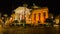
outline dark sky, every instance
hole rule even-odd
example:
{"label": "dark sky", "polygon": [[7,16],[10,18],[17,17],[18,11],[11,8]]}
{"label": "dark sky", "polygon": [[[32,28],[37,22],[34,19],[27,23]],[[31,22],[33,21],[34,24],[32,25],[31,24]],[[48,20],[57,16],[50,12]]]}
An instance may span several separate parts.
{"label": "dark sky", "polygon": [[59,6],[60,2],[57,0],[9,0],[11,1],[7,0],[9,1],[3,0],[2,1],[0,0],[0,12],[3,13],[11,14],[12,10],[16,8],[24,3],[26,3],[30,6],[32,6],[33,2],[34,3],[39,6],[43,7],[47,6],[49,8],[49,12],[55,14],[53,15],[59,14],[60,9],[59,11],[60,5]]}

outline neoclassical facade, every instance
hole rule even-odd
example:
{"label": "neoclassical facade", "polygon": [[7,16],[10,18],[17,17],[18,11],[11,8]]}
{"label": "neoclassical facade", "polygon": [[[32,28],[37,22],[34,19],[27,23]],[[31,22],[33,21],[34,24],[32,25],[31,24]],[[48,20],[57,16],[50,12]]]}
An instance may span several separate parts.
{"label": "neoclassical facade", "polygon": [[16,19],[20,18],[19,19],[21,20],[24,19],[24,16],[27,24],[33,23],[34,24],[38,22],[38,21],[42,24],[46,23],[43,21],[47,20],[45,19],[48,18],[48,9],[49,8],[45,7],[34,9],[33,8],[31,13],[30,11],[31,10],[25,7],[18,7],[18,8],[14,10],[16,15],[15,18]]}
{"label": "neoclassical facade", "polygon": [[44,22],[48,17],[48,8],[46,7],[42,7],[44,8],[39,8],[32,10],[31,17],[32,23],[35,23],[40,22],[40,24],[44,24],[46,22]]}
{"label": "neoclassical facade", "polygon": [[15,14],[15,19],[18,20],[19,18],[20,21],[24,19],[26,20],[26,24],[28,22],[30,13],[30,9],[29,9],[25,7],[18,7],[18,8],[14,10],[16,15]]}

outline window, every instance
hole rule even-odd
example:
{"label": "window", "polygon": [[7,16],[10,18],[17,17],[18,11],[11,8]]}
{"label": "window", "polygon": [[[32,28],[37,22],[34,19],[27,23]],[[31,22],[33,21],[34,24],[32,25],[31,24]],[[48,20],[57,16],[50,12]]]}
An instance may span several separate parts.
{"label": "window", "polygon": [[41,14],[39,12],[39,19],[40,21],[40,16]]}
{"label": "window", "polygon": [[36,14],[34,14],[34,19],[36,22]]}
{"label": "window", "polygon": [[46,13],[44,11],[44,18],[45,20]]}

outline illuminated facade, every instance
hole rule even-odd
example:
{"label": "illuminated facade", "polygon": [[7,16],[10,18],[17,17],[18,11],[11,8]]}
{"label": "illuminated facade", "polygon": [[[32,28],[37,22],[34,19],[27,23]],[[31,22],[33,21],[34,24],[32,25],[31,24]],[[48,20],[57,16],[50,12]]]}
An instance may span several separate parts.
{"label": "illuminated facade", "polygon": [[[16,15],[15,15],[15,19],[17,18],[17,19],[20,19],[21,20],[24,19],[24,16],[27,24],[32,23],[34,24],[34,23],[37,23],[39,21],[41,24],[44,24],[45,19],[48,18],[48,8],[47,7],[43,7],[43,8],[37,8],[37,9],[33,9],[31,13],[30,10],[27,8],[26,7],[18,7],[17,9],[14,10]],[[16,16],[18,16],[16,17]],[[20,17],[18,18],[18,17]]]}
{"label": "illuminated facade", "polygon": [[[21,21],[21,20],[25,19],[27,24],[28,21],[29,23],[29,19],[30,11],[28,8],[24,7],[18,7],[18,8],[14,10],[16,15],[15,18],[16,19]],[[25,17],[25,18],[24,19],[24,17]]]}
{"label": "illuminated facade", "polygon": [[40,24],[44,24],[46,22],[43,22],[47,19],[45,18],[48,18],[48,8],[46,7],[42,8],[40,8],[33,10],[31,15],[32,23],[37,23],[39,20]]}

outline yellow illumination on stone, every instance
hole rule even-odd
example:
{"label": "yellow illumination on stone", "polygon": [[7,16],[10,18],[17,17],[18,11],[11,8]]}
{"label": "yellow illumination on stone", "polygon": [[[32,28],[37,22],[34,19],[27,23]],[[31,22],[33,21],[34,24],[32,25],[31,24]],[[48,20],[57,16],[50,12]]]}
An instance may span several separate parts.
{"label": "yellow illumination on stone", "polygon": [[[48,8],[39,8],[41,9],[36,9],[32,11],[32,13],[31,18],[33,23],[36,22],[37,23],[39,20],[41,23],[42,24],[46,23],[44,22],[47,17],[48,19]],[[36,14],[36,21],[34,19],[34,14]],[[45,16],[45,20],[44,17],[44,11],[46,15]],[[39,12],[40,14],[40,21],[39,18]]]}
{"label": "yellow illumination on stone", "polygon": [[[15,14],[19,13],[18,14],[20,14],[23,15],[24,11],[26,12],[25,17],[26,17],[26,23],[29,23],[29,19],[31,19],[31,21],[32,23],[38,23],[38,21],[40,21],[41,22],[41,24],[44,24],[45,22],[44,22],[46,18],[48,18],[48,8],[47,7],[43,7],[43,8],[37,8],[37,9],[32,10],[32,13],[29,12],[30,11],[28,8],[25,8],[25,7],[19,7],[13,11],[15,11]],[[36,14],[36,18],[34,18],[34,14]],[[44,12],[45,12],[45,19],[44,19]],[[40,13],[40,17],[39,17],[39,13]],[[30,15],[30,18],[29,18],[29,15]],[[39,18],[41,19],[39,20]],[[34,19],[36,19],[35,21]],[[35,6],[36,7],[36,6]],[[30,14],[31,14],[31,15]],[[20,16],[21,17],[21,16]]]}

